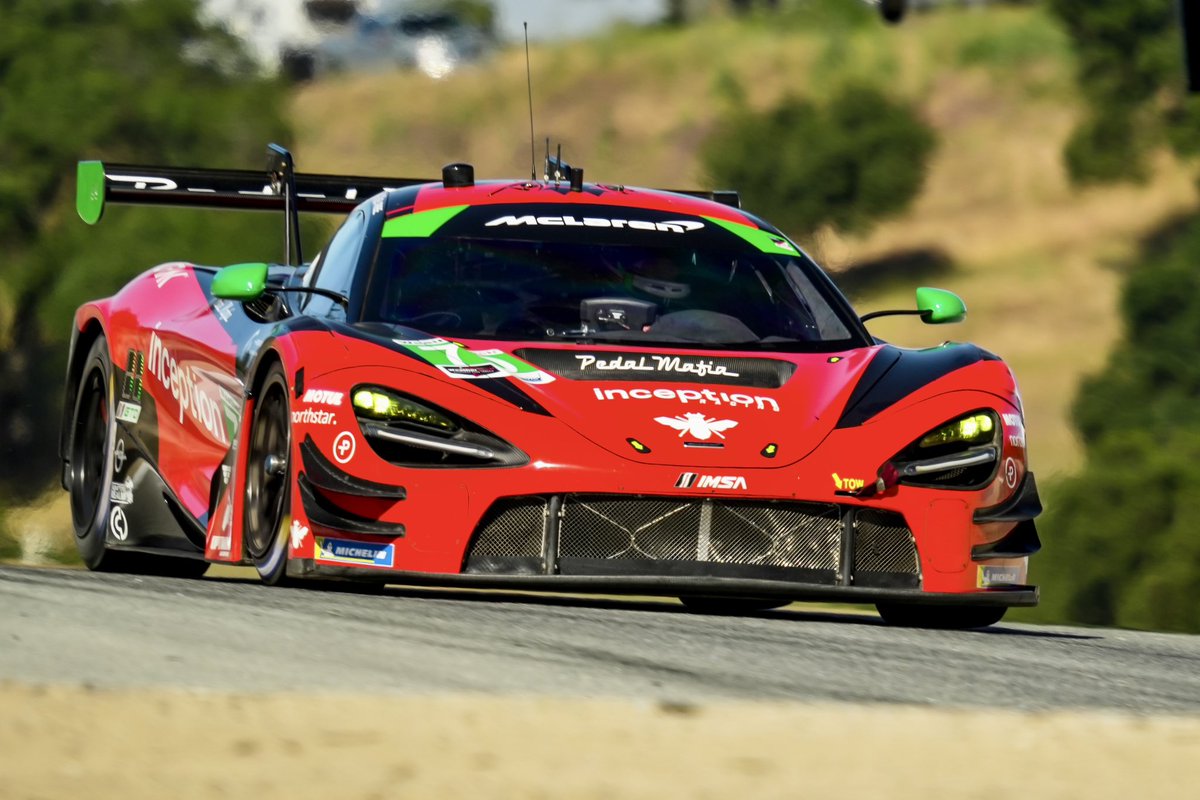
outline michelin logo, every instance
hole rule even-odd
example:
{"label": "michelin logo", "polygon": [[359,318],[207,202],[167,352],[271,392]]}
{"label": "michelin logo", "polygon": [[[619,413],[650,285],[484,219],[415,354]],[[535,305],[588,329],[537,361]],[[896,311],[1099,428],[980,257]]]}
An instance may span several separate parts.
{"label": "michelin logo", "polygon": [[390,544],[385,545],[320,537],[315,539],[317,560],[339,563],[390,568],[394,566],[394,545]]}

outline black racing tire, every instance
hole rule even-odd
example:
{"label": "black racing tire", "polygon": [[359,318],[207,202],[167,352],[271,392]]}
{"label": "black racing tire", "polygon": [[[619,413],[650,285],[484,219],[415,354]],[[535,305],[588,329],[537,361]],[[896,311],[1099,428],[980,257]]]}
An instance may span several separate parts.
{"label": "black racing tire", "polygon": [[92,344],[85,359],[74,403],[68,448],[69,466],[67,480],[76,545],[83,563],[92,571],[115,570],[120,557],[106,548],[106,534],[109,522],[113,451],[115,444],[115,425],[111,362],[104,337],[98,337]]}
{"label": "black racing tire", "polygon": [[67,478],[75,540],[82,562],[91,570],[177,577],[199,577],[208,569],[208,563],[198,558],[163,556],[134,552],[122,552],[108,547],[106,541],[112,512],[110,493],[114,473],[113,462],[116,432],[113,373],[106,340],[102,335],[93,342],[85,359],[74,403],[68,447],[69,467]]}
{"label": "black racing tire", "polygon": [[[291,420],[286,376],[281,366],[276,362],[268,370],[258,391],[252,415],[246,462],[245,497],[243,520],[244,540],[247,552],[258,571],[261,579],[266,585],[281,585],[289,582],[286,573],[288,558],[288,532],[286,523],[291,496]],[[268,462],[270,458],[278,459],[272,468]]]}
{"label": "black racing tire", "polygon": [[780,608],[791,603],[791,599],[769,598],[682,596],[678,598],[688,610],[693,613],[711,615],[735,615],[748,614]]}
{"label": "black racing tire", "polygon": [[984,628],[1000,622],[1008,609],[1004,606],[988,606],[956,605],[942,606],[896,603],[878,603],[877,609],[882,619],[890,625],[903,627],[952,630],[962,630]]}

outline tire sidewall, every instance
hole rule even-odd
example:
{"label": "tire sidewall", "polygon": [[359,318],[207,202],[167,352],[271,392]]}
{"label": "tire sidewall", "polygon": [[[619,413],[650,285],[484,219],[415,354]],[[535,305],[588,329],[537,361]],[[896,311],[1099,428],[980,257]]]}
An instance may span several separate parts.
{"label": "tire sidewall", "polygon": [[[90,569],[99,569],[105,561],[109,516],[111,512],[111,489],[113,478],[113,460],[116,432],[116,417],[112,368],[105,338],[101,335],[93,343],[84,364],[73,410],[70,445],[70,491],[72,495],[72,519],[76,544],[83,562]],[[94,512],[90,519],[78,520],[75,510],[75,493],[87,490],[79,485],[83,478],[81,474],[84,467],[77,455],[81,433],[83,402],[92,376],[96,371],[100,373],[108,409],[108,417],[100,479],[101,485]]]}
{"label": "tire sidewall", "polygon": [[[278,384],[282,389],[286,409],[284,423],[287,434],[287,468],[284,493],[275,532],[270,544],[262,555],[250,554],[247,542],[247,550],[264,584],[279,585],[285,583],[288,560],[288,531],[292,494],[292,438],[289,393],[285,374],[277,364],[269,369],[258,396],[265,398],[273,385]],[[256,402],[252,416],[250,441],[246,444],[248,448],[252,446],[254,428],[258,423],[261,405]],[[243,510],[243,530],[248,530],[247,519],[252,510],[247,502]]]}

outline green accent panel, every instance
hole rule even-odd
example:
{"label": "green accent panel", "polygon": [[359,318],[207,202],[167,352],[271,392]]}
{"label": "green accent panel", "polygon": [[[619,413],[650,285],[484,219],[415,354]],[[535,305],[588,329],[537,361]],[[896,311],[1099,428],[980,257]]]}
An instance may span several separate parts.
{"label": "green accent panel", "polygon": [[411,352],[451,377],[463,379],[481,379],[514,377],[527,383],[548,383],[554,380],[553,376],[540,370],[535,366],[497,349],[474,351],[439,337],[421,340],[394,340]]}
{"label": "green accent panel", "polygon": [[705,219],[739,236],[763,252],[796,256],[800,254],[800,250],[785,238],[778,235],[749,225],[706,216]]}
{"label": "green accent panel", "polygon": [[922,321],[928,324],[940,324],[961,322],[966,317],[966,308],[964,303],[957,295],[950,291],[931,287],[919,287],[916,291],[916,301],[917,307],[922,313]]}
{"label": "green accent panel", "polygon": [[430,236],[438,230],[444,224],[468,207],[467,205],[460,205],[413,213],[388,220],[384,223],[381,234],[382,238],[425,238]]}
{"label": "green accent panel", "polygon": [[98,161],[79,161],[77,167],[77,194],[76,201],[77,211],[82,220],[89,225],[94,225],[100,220],[103,214],[105,203],[105,174],[102,162]]}
{"label": "green accent panel", "polygon": [[267,263],[254,262],[227,266],[219,270],[212,281],[211,290],[216,298],[244,301],[254,300],[262,295],[265,290],[268,273]]}

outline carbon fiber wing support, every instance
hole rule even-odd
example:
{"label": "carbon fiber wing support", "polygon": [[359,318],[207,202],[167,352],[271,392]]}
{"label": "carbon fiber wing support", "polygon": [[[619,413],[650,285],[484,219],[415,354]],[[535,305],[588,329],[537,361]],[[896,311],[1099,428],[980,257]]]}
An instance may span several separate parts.
{"label": "carbon fiber wing support", "polygon": [[[77,168],[77,211],[86,224],[98,224],[108,203],[241,210],[284,211],[286,216],[285,241],[289,263],[300,263],[298,224],[298,212],[347,213],[367,198],[382,191],[433,182],[433,179],[365,177],[295,172],[292,155],[284,148],[272,143],[267,150],[267,163],[265,171],[186,168],[124,164],[107,164],[100,161],[79,161]],[[290,261],[295,249],[295,262]]]}

